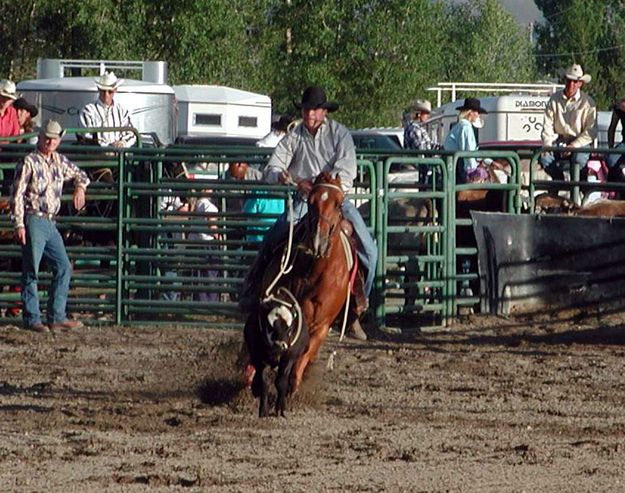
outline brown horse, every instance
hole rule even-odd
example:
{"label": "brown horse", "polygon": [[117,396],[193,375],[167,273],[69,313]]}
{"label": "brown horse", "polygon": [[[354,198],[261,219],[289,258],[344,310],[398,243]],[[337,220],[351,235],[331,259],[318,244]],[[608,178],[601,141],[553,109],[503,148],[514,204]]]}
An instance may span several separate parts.
{"label": "brown horse", "polygon": [[[309,346],[298,359],[294,366],[290,391],[295,393],[301,384],[306,369],[315,359],[328,334],[330,327],[342,312],[348,297],[350,270],[345,249],[340,236],[344,228],[341,207],[344,197],[340,179],[324,172],[317,177],[308,199],[308,215],[299,223],[290,263],[292,267],[287,273],[279,274],[281,261],[280,256],[275,256],[265,270],[263,282],[263,297],[268,295],[272,285],[277,276],[281,277],[277,285],[285,286],[296,296],[309,332]],[[352,321],[355,316],[354,310],[349,310]]]}

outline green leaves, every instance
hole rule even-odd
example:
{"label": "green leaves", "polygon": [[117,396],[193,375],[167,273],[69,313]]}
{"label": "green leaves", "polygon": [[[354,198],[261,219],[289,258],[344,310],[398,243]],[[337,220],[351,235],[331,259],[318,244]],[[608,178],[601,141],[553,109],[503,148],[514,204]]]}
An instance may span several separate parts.
{"label": "green leaves", "polygon": [[[271,95],[276,112],[294,112],[293,99],[298,99],[304,87],[315,83],[324,86],[330,98],[342,103],[337,118],[351,127],[400,125],[402,110],[415,98],[433,98],[425,89],[439,81],[520,82],[537,79],[532,46],[528,34],[516,24],[497,0],[471,0],[461,5],[429,0],[272,0],[175,0],[27,0],[0,4],[2,18],[15,20],[0,26],[0,41],[4,47],[0,62],[1,75],[18,80],[34,77],[37,57],[133,60],[166,60],[169,64],[170,83],[222,84]],[[546,27],[541,32],[541,50],[555,50],[570,30],[570,44],[581,38],[585,44],[600,43],[625,44],[625,36],[619,28],[624,19],[619,1],[580,0],[537,0],[546,9],[574,6],[575,18],[595,23],[580,31],[568,17],[565,24]],[[601,53],[585,59],[591,68],[615,76],[617,70],[602,69],[606,61]],[[609,11],[614,17],[611,24],[605,21]]]}

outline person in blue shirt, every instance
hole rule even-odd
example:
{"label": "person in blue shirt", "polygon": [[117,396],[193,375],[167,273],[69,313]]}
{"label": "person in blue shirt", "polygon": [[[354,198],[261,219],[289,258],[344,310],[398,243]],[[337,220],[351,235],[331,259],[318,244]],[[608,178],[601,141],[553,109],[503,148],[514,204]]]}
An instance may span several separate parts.
{"label": "person in blue shirt", "polygon": [[246,235],[246,240],[251,243],[259,243],[263,241],[266,231],[275,223],[276,219],[284,213],[285,207],[285,202],[283,198],[256,196],[245,201],[243,208],[243,212],[250,214],[259,214],[264,216],[258,219],[268,225],[260,226],[248,227],[248,231]]}
{"label": "person in blue shirt", "polygon": [[[444,142],[444,149],[452,151],[475,151],[478,147],[474,128],[482,128],[484,123],[481,115],[489,113],[485,109],[481,107],[480,100],[475,98],[467,98],[462,106],[456,109],[460,111],[458,122],[451,129]],[[466,183],[468,178],[478,171],[478,161],[474,158],[463,158],[458,160],[458,166],[456,170],[456,177],[457,183]]]}

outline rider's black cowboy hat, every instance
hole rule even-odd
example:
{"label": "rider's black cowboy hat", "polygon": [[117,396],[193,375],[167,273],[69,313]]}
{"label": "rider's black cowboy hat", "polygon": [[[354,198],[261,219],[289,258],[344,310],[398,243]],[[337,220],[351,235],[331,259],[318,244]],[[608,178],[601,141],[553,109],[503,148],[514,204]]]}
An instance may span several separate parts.
{"label": "rider's black cowboy hat", "polygon": [[481,114],[486,114],[489,112],[480,105],[480,100],[476,98],[466,98],[462,106],[455,108],[460,111],[471,110],[479,112]]}
{"label": "rider's black cowboy hat", "polygon": [[326,109],[330,112],[336,111],[339,106],[336,102],[328,101],[324,89],[319,86],[310,86],[304,90],[302,97],[301,103],[293,102],[295,106],[298,110],[305,109],[316,109],[321,108]]}

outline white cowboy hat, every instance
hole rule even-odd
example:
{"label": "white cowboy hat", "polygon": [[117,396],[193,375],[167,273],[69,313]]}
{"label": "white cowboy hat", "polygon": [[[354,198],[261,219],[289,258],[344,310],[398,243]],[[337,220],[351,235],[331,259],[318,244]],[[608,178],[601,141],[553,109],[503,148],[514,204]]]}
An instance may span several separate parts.
{"label": "white cowboy hat", "polygon": [[580,80],[585,83],[589,83],[593,78],[589,75],[584,73],[581,65],[577,64],[573,64],[566,69],[565,76],[566,78],[574,81],[578,81]]}
{"label": "white cowboy hat", "polygon": [[96,85],[99,90],[114,90],[124,83],[124,79],[118,79],[114,72],[106,72],[101,76],[95,79]]}
{"label": "white cowboy hat", "polygon": [[15,83],[9,80],[2,80],[0,83],[0,96],[2,96],[13,100],[17,99],[16,87]]}
{"label": "white cowboy hat", "polygon": [[429,101],[425,100],[415,100],[411,105],[411,110],[417,112],[431,113],[432,111],[431,104]]}
{"label": "white cowboy hat", "polygon": [[55,120],[48,120],[45,125],[41,130],[41,134],[49,138],[62,138],[65,132],[60,123]]}

